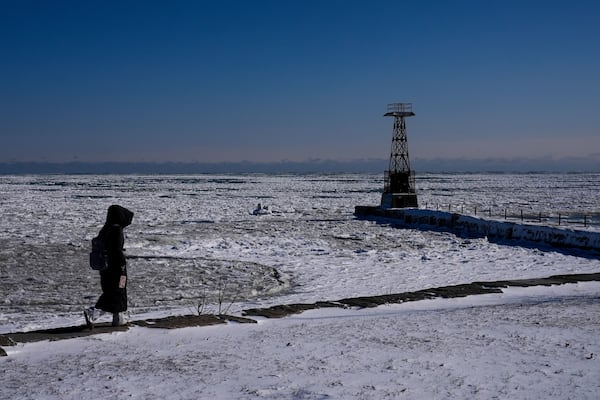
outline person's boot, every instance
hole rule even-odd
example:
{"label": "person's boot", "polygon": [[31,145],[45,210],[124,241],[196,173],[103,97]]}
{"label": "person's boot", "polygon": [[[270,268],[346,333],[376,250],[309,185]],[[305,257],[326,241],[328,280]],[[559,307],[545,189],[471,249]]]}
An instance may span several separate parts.
{"label": "person's boot", "polygon": [[125,319],[122,313],[113,313],[112,327],[113,326],[118,326],[125,325]]}
{"label": "person's boot", "polygon": [[97,319],[97,315],[96,311],[94,307],[91,307],[84,309],[84,316],[86,324],[86,325],[89,329],[93,329],[95,319]]}

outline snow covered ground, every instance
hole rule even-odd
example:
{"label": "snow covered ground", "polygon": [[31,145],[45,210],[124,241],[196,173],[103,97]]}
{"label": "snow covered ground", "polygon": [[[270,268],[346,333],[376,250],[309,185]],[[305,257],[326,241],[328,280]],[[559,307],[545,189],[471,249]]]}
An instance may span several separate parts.
{"label": "snow covered ground", "polygon": [[[107,206],[118,202],[137,213],[128,231],[126,245],[129,256],[131,313],[135,318],[192,312],[198,303],[207,300],[207,311],[216,312],[215,297],[224,293],[232,314],[254,307],[401,292],[474,281],[529,278],[600,271],[600,260],[588,255],[494,244],[482,239],[462,239],[449,233],[405,230],[352,217],[354,205],[378,204],[382,177],[369,175],[253,176],[57,176],[0,177],[3,217],[0,221],[0,333],[81,323],[81,310],[99,295],[98,279],[85,264],[90,240],[101,226]],[[317,310],[278,320],[260,320],[257,325],[238,324],[167,331],[137,327],[124,332],[49,343],[43,342],[7,347],[9,356],[0,358],[0,398],[23,399],[151,398],[188,399],[204,398],[327,399],[365,398],[595,399],[600,391],[600,284],[591,282],[546,288],[509,289],[503,294],[385,306],[366,310]],[[529,202],[566,210],[598,207],[593,201],[582,204],[581,199],[599,198],[600,174],[578,175],[467,175],[475,183],[455,188],[453,200],[501,204]],[[421,198],[433,201],[446,196],[460,176],[434,175],[416,179]],[[259,201],[274,211],[269,216],[250,215]],[[552,204],[546,204],[547,193],[552,193]]]}
{"label": "snow covered ground", "polygon": [[600,388],[600,344],[597,337],[600,324],[600,286],[597,282],[550,288],[511,289],[502,295],[487,295],[449,300],[433,300],[361,310],[318,310],[278,320],[264,320],[256,325],[243,324],[171,330],[161,330],[137,327],[125,332],[51,343],[40,342],[9,349],[9,356],[0,360],[2,374],[0,392],[3,398],[18,399],[125,399],[349,399],[509,399],[597,399]]}

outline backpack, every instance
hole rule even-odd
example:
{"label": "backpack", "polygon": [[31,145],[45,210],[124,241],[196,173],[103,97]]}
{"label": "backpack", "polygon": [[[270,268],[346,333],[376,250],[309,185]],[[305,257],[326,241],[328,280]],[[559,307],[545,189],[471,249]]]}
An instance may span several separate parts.
{"label": "backpack", "polygon": [[92,250],[89,255],[89,260],[90,266],[93,270],[104,271],[108,268],[108,257],[105,243],[103,239],[99,236],[92,239]]}

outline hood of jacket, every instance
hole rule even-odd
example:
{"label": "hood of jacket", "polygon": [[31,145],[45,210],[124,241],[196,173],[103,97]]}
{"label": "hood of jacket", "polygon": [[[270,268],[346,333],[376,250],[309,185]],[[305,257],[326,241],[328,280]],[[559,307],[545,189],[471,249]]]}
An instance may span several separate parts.
{"label": "hood of jacket", "polygon": [[133,217],[134,213],[131,211],[121,206],[117,205],[112,205],[108,208],[106,221],[106,225],[112,225],[116,224],[122,227],[122,228],[126,227],[131,224]]}

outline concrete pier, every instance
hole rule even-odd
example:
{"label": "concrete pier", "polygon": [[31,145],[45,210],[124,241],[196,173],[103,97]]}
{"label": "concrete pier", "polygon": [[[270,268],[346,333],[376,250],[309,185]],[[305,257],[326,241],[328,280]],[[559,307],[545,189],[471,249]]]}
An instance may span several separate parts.
{"label": "concrete pier", "polygon": [[355,206],[355,215],[360,218],[389,219],[402,226],[418,229],[422,228],[442,230],[464,234],[476,237],[487,237],[491,239],[517,241],[528,243],[546,244],[553,247],[600,251],[600,232],[576,230],[555,227],[490,220],[448,212],[419,209],[382,208],[375,206]]}

